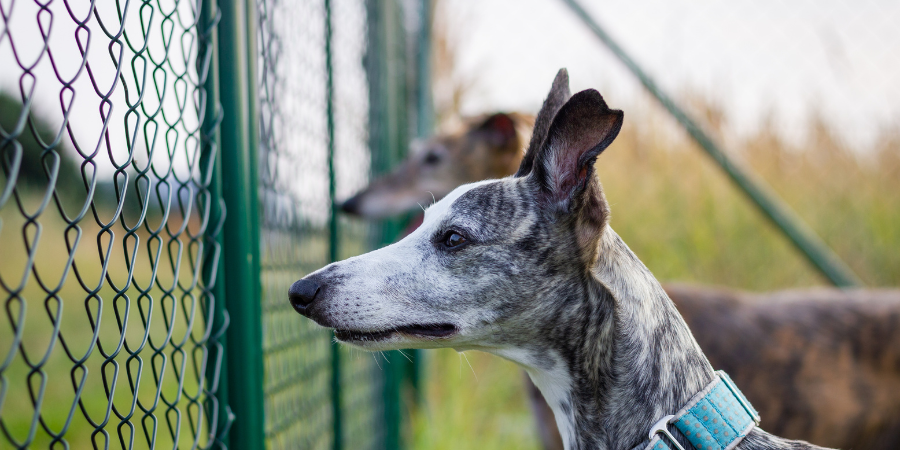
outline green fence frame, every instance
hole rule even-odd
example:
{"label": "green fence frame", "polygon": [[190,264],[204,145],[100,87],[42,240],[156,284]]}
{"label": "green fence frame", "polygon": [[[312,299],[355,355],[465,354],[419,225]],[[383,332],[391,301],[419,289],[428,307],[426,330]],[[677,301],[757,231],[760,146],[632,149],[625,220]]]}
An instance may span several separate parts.
{"label": "green fence frame", "polygon": [[[201,392],[189,407],[201,406],[203,424],[181,424],[182,432],[204,448],[263,449],[269,445],[263,319],[262,214],[264,206],[260,198],[261,106],[259,95],[258,48],[261,30],[257,13],[261,0],[199,0],[188,5],[191,16],[184,26],[198,37],[195,50],[185,61],[196,66],[199,92],[199,181],[189,187],[209,193],[208,198],[197,194],[198,209],[208,214],[208,225],[197,240],[203,243],[199,273],[198,302],[208,334],[202,341],[193,343]],[[364,4],[366,19],[366,71],[370,109],[368,125],[372,175],[390,170],[405,154],[409,139],[430,135],[433,124],[430,91],[430,42],[431,0],[408,2],[397,0],[367,0]],[[377,430],[372,448],[395,449],[404,447],[403,423],[408,402],[407,387],[418,387],[421,356],[414,353],[412,363],[400,352],[387,353],[377,399],[365,404],[385,428]],[[328,222],[328,261],[340,259],[343,229],[334,202],[337,193],[335,80],[332,42],[334,26],[333,1],[321,0],[324,9],[325,103],[327,127],[328,195],[333,204]],[[330,403],[330,429],[324,431],[333,450],[349,448],[345,393],[347,369],[353,369],[353,361],[345,361],[341,347],[331,343],[327,370],[329,390],[323,401]],[[128,418],[115,418],[105,427],[125,426],[129,431],[123,443],[126,448],[141,447],[144,438],[155,441],[155,435],[135,437],[148,413],[164,427],[170,412],[189,408],[176,405]],[[9,321],[17,342],[0,346],[11,351],[0,364],[0,403],[8,387],[24,388],[18,376],[11,380],[7,368],[20,346],[22,320],[11,317]],[[380,231],[371,233],[370,248],[392,243],[405,228],[405,220],[393,220],[376,225]],[[39,420],[44,387],[32,401],[38,411],[31,423],[31,436],[15,447],[28,448]],[[3,201],[9,200],[16,185],[16,172],[4,167]],[[132,14],[157,13],[164,6],[142,4],[119,10]],[[14,145],[27,128],[22,118],[8,139],[4,129],[3,146]],[[4,290],[8,308],[11,303],[26,305],[20,291]],[[411,6],[419,19],[418,30],[406,29]],[[121,389],[134,380],[117,375]],[[56,142],[46,145],[46,153],[56,155]],[[0,433],[0,447],[11,441],[9,436]],[[146,86],[128,78],[127,88]],[[45,381],[41,362],[34,371]],[[49,436],[58,442],[64,438],[65,428],[59,436]],[[295,314],[290,317],[299,323],[305,320]],[[321,329],[320,337],[328,338],[329,332]],[[103,30],[112,41],[120,38]],[[116,293],[116,299],[126,296],[124,290]],[[173,440],[178,438],[178,430],[171,431]]]}
{"label": "green fence frame", "polygon": [[[219,2],[222,13],[218,29],[219,37],[219,91],[223,109],[233,112],[224,116],[221,128],[222,165],[221,182],[224,202],[229,212],[224,225],[225,252],[223,257],[227,306],[231,320],[227,337],[228,353],[252,356],[233,362],[226,357],[228,402],[236,415],[227,442],[233,448],[249,449],[264,448],[262,371],[260,318],[259,303],[244,300],[259,297],[259,241],[256,160],[257,148],[255,80],[255,18],[247,1]],[[373,152],[372,169],[375,174],[390,170],[404,155],[412,133],[408,119],[414,106],[418,136],[430,134],[432,123],[432,110],[428,77],[430,52],[430,1],[425,0],[420,7],[422,29],[417,32],[418,61],[415,92],[409,91],[405,49],[408,37],[402,33],[402,6],[397,1],[370,1],[366,3],[368,30],[367,67],[370,98],[370,147]],[[383,449],[402,448],[403,380],[410,379],[415,387],[418,372],[405,356],[397,352],[387,352],[383,392],[384,417]],[[324,0],[325,15],[326,95],[328,145],[329,197],[335,199],[335,136],[332,55],[332,25],[331,0]],[[341,352],[336,344],[331,349],[330,381],[332,405],[342,405]],[[373,245],[380,246],[394,242],[404,227],[403,219],[383,222],[380,237]],[[337,261],[340,247],[338,217],[334,207],[329,222],[329,260]],[[343,449],[342,407],[332,406],[332,449]]]}
{"label": "green fence frame", "polygon": [[667,94],[661,88],[590,15],[577,0],[562,0],[590,30],[626,67],[641,83],[650,94],[660,102],[663,106],[701,147],[747,196],[759,209],[792,243],[823,276],[836,286],[846,288],[863,286],[862,281],[792,209],[748,169],[736,162],[723,151],[721,146]]}
{"label": "green fence frame", "polygon": [[216,302],[213,309],[213,328],[222,331],[216,337],[219,344],[210,349],[209,359],[218,363],[208,368],[206,375],[210,393],[216,401],[207,408],[210,418],[210,426],[216,430],[213,434],[216,438],[215,444],[221,448],[227,448],[229,431],[235,417],[229,402],[228,381],[228,370],[213,370],[213,367],[227,367],[226,339],[224,335],[230,324],[230,317],[226,304],[225,284],[220,281],[224,275],[223,232],[226,212],[222,194],[222,165],[220,153],[220,125],[224,118],[220,97],[218,37],[218,24],[221,18],[216,0],[204,0],[200,5],[200,23],[205,26],[197,31],[203,37],[198,55],[198,65],[206,67],[207,78],[204,83],[206,93],[202,143],[201,166],[208,167],[211,198],[213,199],[210,206],[211,226],[215,231],[207,240],[206,254],[204,258],[204,281],[211,287],[214,297],[221,300]]}
{"label": "green fence frame", "polygon": [[[418,73],[412,90],[404,73],[409,66],[406,53],[407,40],[395,31],[400,29],[403,20],[400,2],[368,0],[366,4],[369,25],[366,69],[370,86],[369,96],[370,114],[370,147],[380,156],[372,161],[372,169],[375,174],[387,172],[404,157],[409,140],[415,135],[424,136],[430,134],[432,126],[432,109],[430,93],[430,35],[431,1],[425,0],[420,1],[419,20],[421,25],[416,42],[416,65]],[[383,367],[386,373],[384,389],[385,422],[384,449],[402,448],[403,397],[402,392],[404,381],[408,381],[417,393],[422,352],[414,351],[405,355],[398,351],[385,352],[386,363]],[[392,243],[401,233],[408,219],[388,219],[382,225],[385,230],[374,245],[379,247]],[[415,115],[410,114],[409,110],[412,103],[418,108]],[[411,118],[417,123],[414,131],[409,123]]]}
{"label": "green fence frame", "polygon": [[257,188],[257,162],[258,142],[254,141],[257,122],[255,101],[256,89],[251,73],[255,73],[255,54],[249,51],[250,38],[255,38],[256,28],[255,18],[250,12],[256,10],[241,0],[219,1],[221,16],[218,25],[218,54],[219,96],[224,113],[220,129],[221,172],[222,198],[228,212],[224,222],[223,235],[224,284],[226,305],[231,321],[226,333],[226,353],[225,364],[228,380],[227,388],[229,405],[236,415],[228,437],[229,446],[233,448],[260,449],[265,447],[264,430],[263,383],[262,340],[259,274],[259,212]]}

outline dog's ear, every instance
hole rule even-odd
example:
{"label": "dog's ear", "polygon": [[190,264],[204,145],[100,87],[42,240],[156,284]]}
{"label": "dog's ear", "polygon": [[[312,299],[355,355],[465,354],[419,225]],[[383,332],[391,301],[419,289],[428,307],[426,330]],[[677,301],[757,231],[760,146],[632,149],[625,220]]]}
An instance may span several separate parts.
{"label": "dog's ear", "polygon": [[484,139],[493,148],[499,150],[509,150],[518,151],[519,147],[519,142],[514,119],[509,115],[505,113],[497,113],[488,117],[483,123],[476,127],[474,131],[479,138]]}
{"label": "dog's ear", "polygon": [[543,145],[553,120],[559,110],[569,99],[571,95],[567,70],[563,68],[558,71],[554,80],[550,91],[535,119],[535,123],[531,138],[525,155],[515,176],[520,177],[530,174],[532,170],[535,158],[540,149]]}
{"label": "dog's ear", "polygon": [[599,154],[610,145],[620,131],[623,121],[623,111],[610,109],[598,91],[591,89],[576,93],[559,111],[549,127],[547,138],[536,155],[531,174],[538,183],[546,197],[562,211],[571,211],[573,205],[571,201],[579,196],[594,177],[594,164]]}
{"label": "dog's ear", "polygon": [[531,176],[538,186],[540,196],[550,209],[563,216],[574,217],[578,243],[586,257],[591,258],[599,235],[608,218],[608,207],[594,169],[595,160],[601,152],[611,144],[620,131],[623,121],[623,111],[610,109],[598,91],[592,89],[577,93],[560,109],[550,126],[545,142],[536,156]]}

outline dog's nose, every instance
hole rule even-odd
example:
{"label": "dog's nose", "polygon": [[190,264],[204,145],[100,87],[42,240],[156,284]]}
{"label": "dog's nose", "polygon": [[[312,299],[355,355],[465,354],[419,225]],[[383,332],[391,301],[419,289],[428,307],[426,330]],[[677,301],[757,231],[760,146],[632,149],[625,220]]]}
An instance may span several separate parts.
{"label": "dog's nose", "polygon": [[349,214],[356,215],[360,215],[360,197],[357,195],[348,199],[340,204],[340,209]]}
{"label": "dog's nose", "polygon": [[297,312],[304,314],[307,308],[314,300],[320,289],[320,287],[315,281],[304,279],[302,279],[294,283],[293,283],[289,290],[289,299],[291,304]]}

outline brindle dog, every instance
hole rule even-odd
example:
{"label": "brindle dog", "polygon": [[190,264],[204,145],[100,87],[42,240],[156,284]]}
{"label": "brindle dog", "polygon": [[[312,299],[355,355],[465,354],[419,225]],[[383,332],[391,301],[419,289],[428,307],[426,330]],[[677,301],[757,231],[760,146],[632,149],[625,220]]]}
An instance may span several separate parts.
{"label": "brindle dog", "polygon": [[[777,435],[814,442],[832,447],[865,450],[890,450],[900,448],[900,290],[846,290],[822,288],[755,294],[698,286],[668,284],[663,287],[675,304],[714,367],[728,371],[761,414],[765,428]],[[473,119],[465,131],[440,134],[415,146],[398,169],[369,185],[343,205],[347,212],[371,218],[420,209],[417,203],[430,204],[432,193],[439,200],[458,185],[514,174],[521,160],[533,117],[517,114],[496,113],[486,118]],[[550,408],[541,394],[526,375],[525,382],[543,446],[547,450],[562,450],[562,442]]]}
{"label": "brindle dog", "polygon": [[[322,268],[293,284],[288,295],[293,308],[323,326],[334,328],[336,339],[365,350],[450,347],[459,350],[483,350],[511,360],[524,367],[552,406],[566,449],[631,449],[645,441],[647,431],[659,418],[676,411],[715,377],[711,366],[663,288],[608,224],[609,209],[593,167],[597,157],[613,141],[622,126],[623,112],[609,109],[598,91],[585,90],[569,98],[565,72],[561,71],[536,121],[531,143],[516,176],[461,186],[427,209],[422,226],[396,244]],[[736,449],[796,449],[819,448],[802,441],[789,441],[754,427]],[[683,446],[688,446],[686,438],[677,436]]]}

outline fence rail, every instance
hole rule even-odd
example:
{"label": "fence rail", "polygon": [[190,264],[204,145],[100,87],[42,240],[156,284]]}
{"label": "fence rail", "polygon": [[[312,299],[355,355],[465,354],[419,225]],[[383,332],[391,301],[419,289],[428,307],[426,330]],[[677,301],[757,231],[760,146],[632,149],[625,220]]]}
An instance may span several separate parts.
{"label": "fence rail", "polygon": [[814,266],[835,286],[847,288],[862,286],[861,280],[821,239],[799,216],[770,189],[765,186],[760,180],[731,158],[712,137],[708,134],[666,93],[653,80],[595,20],[588,13],[577,0],[564,0],[572,11],[591,31],[628,69],[640,82],[651,95],[659,101],[662,105],[748,197],[781,231],[809,261]]}
{"label": "fence rail", "polygon": [[397,448],[401,445],[399,388],[410,367],[400,355],[386,354],[384,362],[337,348],[328,332],[300,319],[283,298],[291,282],[333,260],[357,254],[395,239],[403,223],[366,224],[334,215],[334,204],[401,157],[408,138],[431,122],[418,65],[410,64],[418,43],[427,42],[427,2],[320,0],[307,2],[182,0],[94,3],[17,1],[1,5],[0,58],[0,287],[5,317],[0,320],[0,448]]}

